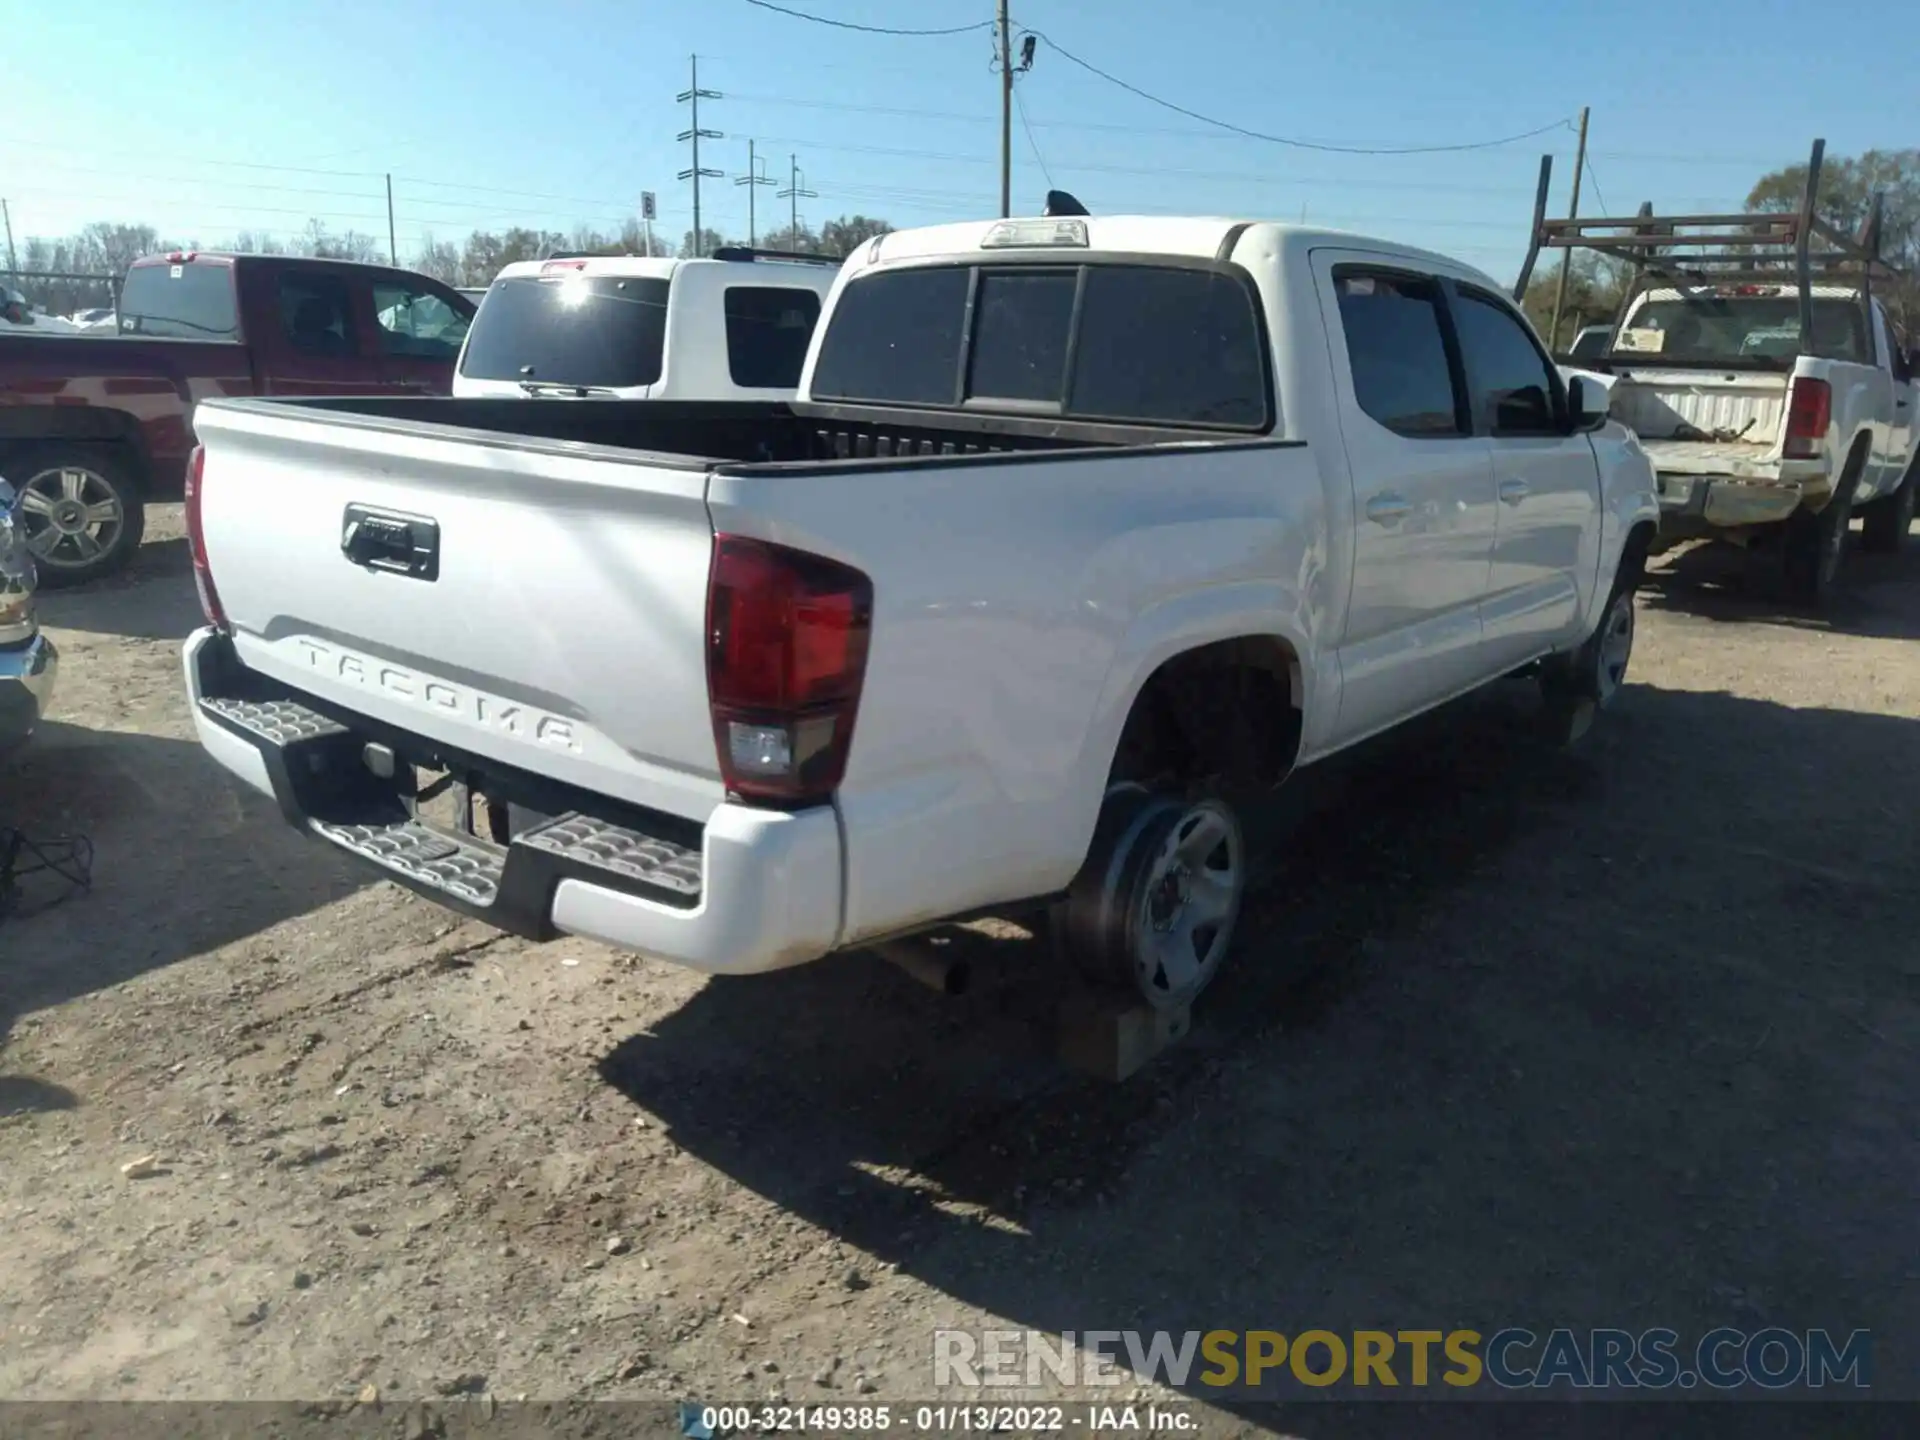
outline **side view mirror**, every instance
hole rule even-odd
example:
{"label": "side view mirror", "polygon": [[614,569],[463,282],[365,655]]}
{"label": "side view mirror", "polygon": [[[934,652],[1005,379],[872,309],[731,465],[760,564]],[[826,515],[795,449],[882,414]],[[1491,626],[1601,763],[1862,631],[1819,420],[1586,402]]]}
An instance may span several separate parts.
{"label": "side view mirror", "polygon": [[1588,375],[1575,375],[1568,380],[1568,404],[1575,432],[1583,432],[1599,429],[1608,420],[1610,409],[1610,392],[1607,386],[1595,377]]}

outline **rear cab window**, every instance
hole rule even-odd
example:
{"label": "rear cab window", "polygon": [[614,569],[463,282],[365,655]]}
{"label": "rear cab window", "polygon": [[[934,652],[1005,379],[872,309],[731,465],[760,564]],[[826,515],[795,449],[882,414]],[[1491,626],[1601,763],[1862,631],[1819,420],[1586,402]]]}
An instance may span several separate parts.
{"label": "rear cab window", "polygon": [[241,337],[233,264],[210,258],[176,262],[157,262],[130,266],[122,288],[118,310],[120,332],[151,337],[233,341]]}
{"label": "rear cab window", "polygon": [[493,284],[467,335],[459,373],[472,379],[537,382],[601,389],[626,389],[656,384],[662,373],[670,282],[665,277],[566,274],[502,277]]}
{"label": "rear cab window", "polygon": [[[1781,293],[1751,294],[1741,292],[1775,287],[1710,287],[1686,292],[1653,292],[1637,304],[1614,340],[1612,356],[1636,359],[1646,356],[1654,363],[1727,363],[1759,360],[1790,364],[1802,351],[1799,296],[1782,288]],[[1872,346],[1860,302],[1849,298],[1815,296],[1812,301],[1813,337],[1807,352],[1820,357],[1871,365]]]}
{"label": "rear cab window", "polygon": [[1263,431],[1272,425],[1271,380],[1264,329],[1251,280],[1235,267],[1081,259],[1075,262],[941,264],[872,272],[846,284],[822,340],[809,391],[815,400],[937,408],[969,408],[1054,415],[1095,422]]}

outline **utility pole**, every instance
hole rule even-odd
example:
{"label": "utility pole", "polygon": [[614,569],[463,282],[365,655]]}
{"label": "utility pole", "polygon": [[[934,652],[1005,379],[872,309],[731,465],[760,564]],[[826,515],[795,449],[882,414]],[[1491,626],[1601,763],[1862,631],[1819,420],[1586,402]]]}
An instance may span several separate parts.
{"label": "utility pole", "polygon": [[678,173],[677,179],[692,181],[694,255],[699,257],[704,241],[701,218],[700,183],[702,178],[722,178],[724,172],[718,169],[702,168],[700,164],[700,139],[724,139],[722,132],[701,128],[699,122],[699,103],[701,99],[722,99],[720,92],[700,89],[697,74],[697,54],[691,57],[691,88],[676,97],[676,103],[689,103],[691,107],[691,127],[676,136],[678,142],[692,142],[692,166]]}
{"label": "utility pole", "polygon": [[789,198],[791,202],[790,215],[790,229],[797,246],[799,234],[798,203],[799,198],[817,198],[817,193],[803,187],[804,174],[797,165],[797,155],[790,154],[790,181],[789,186],[776,192],[776,198]]}
{"label": "utility pole", "polygon": [[749,138],[749,167],[747,173],[734,179],[736,186],[744,186],[748,188],[749,211],[749,249],[753,248],[757,243],[755,195],[758,187],[774,185],[775,181],[761,172],[756,153],[756,142]]}
{"label": "utility pole", "polygon": [[389,172],[385,177],[390,246],[390,264],[397,266],[397,242],[395,236],[395,229],[392,178]]}
{"label": "utility pole", "polygon": [[[1548,340],[1550,353],[1558,353],[1559,330],[1569,282],[1572,251],[1571,247],[1563,252]],[[1577,219],[1578,208],[1587,143],[1589,108],[1583,106],[1580,115],[1576,160],[1573,175],[1568,219]]]}
{"label": "utility pole", "polygon": [[17,272],[17,259],[15,254],[13,233],[11,228],[10,211],[7,200],[0,198],[0,217],[4,217],[9,272]]}
{"label": "utility pole", "polygon": [[1013,68],[1010,48],[1008,0],[998,0],[997,26],[998,30],[1001,88],[1001,151],[1000,158],[1002,219],[1010,217],[1011,169],[1011,134],[1013,87]]}

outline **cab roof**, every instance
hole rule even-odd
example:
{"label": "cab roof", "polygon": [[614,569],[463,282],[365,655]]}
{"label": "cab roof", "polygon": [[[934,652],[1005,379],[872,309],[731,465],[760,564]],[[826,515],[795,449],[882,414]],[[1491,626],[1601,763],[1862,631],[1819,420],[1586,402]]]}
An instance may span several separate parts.
{"label": "cab roof", "polygon": [[[1064,257],[1074,252],[1180,256],[1210,260],[1245,259],[1261,250],[1299,254],[1318,248],[1351,248],[1397,256],[1424,266],[1468,273],[1501,294],[1507,289],[1478,269],[1450,256],[1375,237],[1328,229],[1239,217],[1110,216],[1032,217],[955,223],[891,232],[855,249],[850,265],[1002,254],[1030,259],[1040,253]],[[1001,226],[1021,227],[1014,234],[1042,236],[1052,226],[1084,227],[1085,244],[987,244]]]}

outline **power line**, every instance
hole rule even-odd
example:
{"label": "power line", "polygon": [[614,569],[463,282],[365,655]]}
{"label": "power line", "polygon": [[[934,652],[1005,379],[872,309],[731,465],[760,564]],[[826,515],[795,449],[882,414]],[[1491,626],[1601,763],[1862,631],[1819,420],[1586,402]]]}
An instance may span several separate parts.
{"label": "power line", "polygon": [[1542,135],[1557,129],[1572,128],[1566,117],[1523,132],[1493,140],[1432,146],[1376,147],[1346,146],[1295,139],[1257,131],[1215,118],[1172,102],[1128,82],[1096,66],[1063,47],[1043,32],[1023,27],[1023,33],[1036,36],[1065,59],[1094,75],[1153,104],[1211,126],[1247,137],[1289,147],[1328,153],[1360,155],[1405,155],[1451,153],[1491,149]]}
{"label": "power line", "polygon": [[[1062,161],[1062,171],[1076,173],[1179,177],[1210,181],[1281,187],[1323,187],[1498,196],[1511,196],[1518,192],[1515,184],[1473,186],[1436,182],[1370,180],[1351,176],[1329,177],[1291,177],[1265,172],[1208,170],[1177,166],[1129,166],[1098,162]],[[927,160],[978,166],[998,163],[993,157],[910,148],[838,144],[800,137],[768,137],[774,141],[812,150]],[[1046,122],[1032,122],[1034,130],[1050,128]]]}
{"label": "power line", "polygon": [[1599,214],[1604,217],[1612,213],[1605,202],[1604,197],[1593,163],[1592,151],[1589,151],[1586,158],[1586,166],[1587,178],[1592,185],[1600,207]]}
{"label": "power line", "polygon": [[1050,188],[1055,188],[1054,179],[1040,150],[1017,86],[1012,92],[1014,103],[1034,158]]}
{"label": "power line", "polygon": [[746,0],[749,5],[794,18],[835,28],[865,33],[895,36],[924,37],[950,36],[970,33],[992,27],[993,21],[982,21],[956,27],[925,29],[882,27],[837,20],[793,9],[764,0]]}

